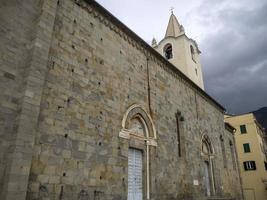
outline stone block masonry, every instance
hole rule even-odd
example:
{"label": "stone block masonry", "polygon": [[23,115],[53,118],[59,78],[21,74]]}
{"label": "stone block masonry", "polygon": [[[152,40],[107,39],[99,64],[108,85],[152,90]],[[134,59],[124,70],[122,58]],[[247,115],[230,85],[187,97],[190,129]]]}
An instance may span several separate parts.
{"label": "stone block masonry", "polygon": [[47,1],[23,1],[19,3],[15,1],[4,2],[1,8],[1,31],[3,35],[1,38],[1,52],[2,56],[0,69],[3,76],[1,76],[1,92],[1,110],[3,129],[1,129],[1,162],[0,168],[1,170],[0,176],[1,180],[1,199],[25,199],[28,188],[28,182],[32,160],[32,156],[40,107],[41,98],[44,85],[45,76],[47,71],[48,55],[57,5],[57,1],[49,0]]}
{"label": "stone block masonry", "polygon": [[[222,177],[223,164],[222,153],[219,144],[220,136],[231,137],[224,131],[223,108],[139,38],[94,1],[72,0],[47,0],[43,1],[25,1],[15,4],[12,0],[4,4],[0,13],[4,15],[0,31],[5,37],[0,38],[2,55],[0,71],[1,92],[0,139],[0,162],[1,199],[21,199],[82,200],[89,199],[118,200],[127,199],[128,191],[128,148],[141,149],[143,157],[143,197],[155,200],[189,199],[206,200],[206,190],[203,178],[204,162],[201,152],[203,135],[209,137],[214,149],[213,170],[215,191],[213,195],[224,197],[228,192],[223,190],[224,179],[239,175],[233,170]],[[128,122],[126,112],[133,105],[138,105],[134,111],[127,114],[138,117],[142,114],[141,122],[152,122],[138,128],[156,135],[148,135],[145,140],[140,140],[143,136],[133,138],[126,129],[141,121]],[[178,110],[180,114],[181,157],[177,156],[178,143],[176,114]],[[239,182],[235,181],[236,190],[229,195],[242,200]],[[17,21],[18,26],[13,25],[12,20]],[[125,118],[125,127],[121,126]],[[15,17],[20,13],[22,17]],[[120,132],[124,137],[120,137]]]}

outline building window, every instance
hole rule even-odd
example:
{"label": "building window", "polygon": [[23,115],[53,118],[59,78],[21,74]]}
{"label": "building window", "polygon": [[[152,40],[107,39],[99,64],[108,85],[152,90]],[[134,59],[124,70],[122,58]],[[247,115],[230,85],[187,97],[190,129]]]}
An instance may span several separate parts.
{"label": "building window", "polygon": [[173,58],[172,45],[168,43],[168,44],[165,45],[164,50],[164,54],[165,58],[169,60],[169,59]]}
{"label": "building window", "polygon": [[254,170],[256,170],[256,165],[255,161],[245,161],[247,162],[243,162],[244,167],[245,171]]}
{"label": "building window", "polygon": [[267,170],[267,162],[264,162],[265,168],[266,172]]}
{"label": "building window", "polygon": [[250,151],[250,147],[249,143],[245,143],[244,145],[243,143],[244,152],[247,153],[252,152]]}
{"label": "building window", "polygon": [[194,49],[192,45],[190,45],[190,47],[191,57],[194,62],[196,62],[195,57],[195,53]]}
{"label": "building window", "polygon": [[240,125],[240,130],[241,134],[247,133],[246,126],[247,125]]}

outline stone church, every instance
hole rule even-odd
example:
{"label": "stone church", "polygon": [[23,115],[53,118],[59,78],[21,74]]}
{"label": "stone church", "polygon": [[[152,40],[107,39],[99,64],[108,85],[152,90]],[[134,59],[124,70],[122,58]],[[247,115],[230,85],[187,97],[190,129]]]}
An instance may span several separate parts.
{"label": "stone church", "polygon": [[205,200],[210,199],[243,200],[234,143],[234,128],[223,122],[224,108],[205,92],[200,61],[200,51],[195,41],[186,36],[184,28],[172,13],[165,36],[158,44],[154,38],[152,47],[95,1],[91,0],[10,0],[1,2],[0,9],[0,193],[0,200],[162,200]]}

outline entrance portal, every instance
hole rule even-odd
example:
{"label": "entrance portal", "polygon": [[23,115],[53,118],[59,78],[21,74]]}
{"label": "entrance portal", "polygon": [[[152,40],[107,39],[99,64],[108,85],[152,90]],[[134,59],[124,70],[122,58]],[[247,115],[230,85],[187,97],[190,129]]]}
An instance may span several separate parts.
{"label": "entrance portal", "polygon": [[131,200],[142,200],[143,198],[143,192],[142,175],[143,177],[142,170],[143,166],[142,157],[142,152],[143,151],[131,148],[130,148],[128,152],[128,198],[126,199]]}

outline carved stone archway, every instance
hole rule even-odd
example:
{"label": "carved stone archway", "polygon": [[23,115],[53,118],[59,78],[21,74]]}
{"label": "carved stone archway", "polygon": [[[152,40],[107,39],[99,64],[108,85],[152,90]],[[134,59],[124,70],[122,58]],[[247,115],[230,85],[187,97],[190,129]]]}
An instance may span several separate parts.
{"label": "carved stone archway", "polygon": [[123,118],[122,123],[122,128],[119,134],[119,137],[127,139],[133,138],[146,141],[149,145],[156,146],[157,146],[156,139],[157,139],[155,127],[151,117],[150,116],[142,106],[137,104],[134,104],[128,108]]}

